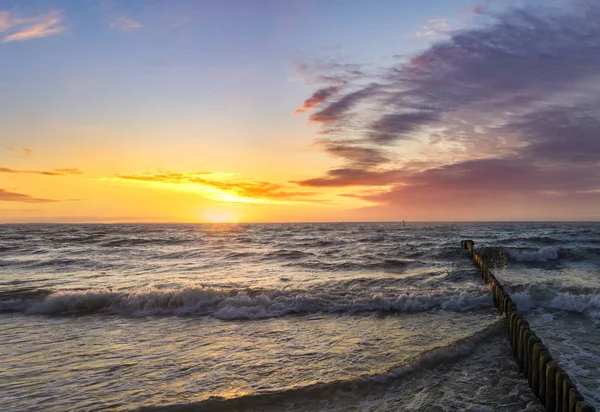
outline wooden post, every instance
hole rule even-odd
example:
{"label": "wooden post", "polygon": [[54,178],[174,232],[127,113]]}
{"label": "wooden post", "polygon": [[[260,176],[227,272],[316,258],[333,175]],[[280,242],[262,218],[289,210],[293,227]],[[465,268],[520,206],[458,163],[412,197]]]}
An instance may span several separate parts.
{"label": "wooden post", "polygon": [[565,371],[565,379],[563,380],[562,393],[563,410],[564,412],[568,412],[569,410],[569,406],[570,398],[569,400],[570,390],[574,387],[569,377]]}
{"label": "wooden post", "polygon": [[577,403],[576,412],[596,412],[594,407],[588,403],[584,401],[581,401]]}
{"label": "wooden post", "polygon": [[570,389],[569,394],[569,412],[576,412],[577,404],[582,401],[584,401],[584,400],[583,396],[578,392],[578,390],[574,387]]}
{"label": "wooden post", "polygon": [[562,412],[564,411],[563,406],[563,384],[567,376],[562,368],[558,367],[556,371],[555,378],[555,404],[556,410]]}
{"label": "wooden post", "polygon": [[487,267],[483,259],[474,249],[474,240],[461,240],[461,246],[469,251],[474,263],[478,266],[483,280],[490,285],[495,306],[507,319],[507,329],[510,346],[515,357],[520,371],[523,371],[532,390],[545,407],[547,412],[595,412],[594,407],[586,402],[566,373],[553,359],[547,348],[532,330],[524,316],[518,312],[516,304],[505,290],[503,286]]}
{"label": "wooden post", "polygon": [[538,341],[534,343],[532,353],[532,362],[531,383],[531,387],[533,392],[539,397],[540,383],[540,356],[543,349],[545,349],[542,343]]}
{"label": "wooden post", "polygon": [[557,364],[553,361],[549,361],[546,368],[546,400],[545,404],[547,412],[555,412],[556,408],[556,383]]}
{"label": "wooden post", "polygon": [[[541,343],[540,339],[537,336],[532,330],[527,342],[527,376],[529,385],[533,390],[533,375],[536,369],[534,365],[535,356],[534,351],[534,345],[537,343]],[[537,392],[535,389],[534,391],[536,394]]]}
{"label": "wooden post", "polygon": [[547,349],[543,348],[540,354],[539,369],[539,387],[538,396],[544,406],[546,403],[546,374],[547,366],[552,359],[552,357]]}

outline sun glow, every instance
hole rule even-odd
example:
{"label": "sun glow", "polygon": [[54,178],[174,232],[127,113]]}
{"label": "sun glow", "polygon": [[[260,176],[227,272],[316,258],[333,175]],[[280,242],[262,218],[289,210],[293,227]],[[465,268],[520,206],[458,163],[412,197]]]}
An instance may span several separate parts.
{"label": "sun glow", "polygon": [[234,223],[238,221],[238,216],[231,211],[223,210],[205,210],[203,213],[203,217],[205,221],[212,223]]}

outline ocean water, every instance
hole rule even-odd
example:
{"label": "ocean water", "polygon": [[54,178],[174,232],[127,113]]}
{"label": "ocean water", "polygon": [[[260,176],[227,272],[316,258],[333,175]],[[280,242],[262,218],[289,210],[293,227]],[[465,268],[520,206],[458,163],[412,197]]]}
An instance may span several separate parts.
{"label": "ocean water", "polygon": [[0,225],[0,411],[84,411],[101,410],[184,411],[203,410],[310,411],[314,410],[543,411],[518,370],[505,337],[503,318],[495,311],[488,286],[483,285],[467,253],[460,248],[460,239],[473,239],[532,326],[590,402],[600,408],[600,223],[406,223],[334,223],[320,224],[129,225]]}

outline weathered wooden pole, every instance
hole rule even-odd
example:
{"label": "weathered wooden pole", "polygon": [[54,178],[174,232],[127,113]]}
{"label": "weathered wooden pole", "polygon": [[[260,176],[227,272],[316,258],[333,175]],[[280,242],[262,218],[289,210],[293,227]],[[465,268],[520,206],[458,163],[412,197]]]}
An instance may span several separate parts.
{"label": "weathered wooden pole", "polygon": [[542,403],[542,404],[546,405],[546,374],[547,366],[552,359],[552,357],[547,349],[544,348],[540,353],[539,362],[539,387],[538,396]]}
{"label": "weathered wooden pole", "polygon": [[520,371],[524,373],[532,390],[545,407],[547,412],[595,412],[595,408],[585,401],[567,374],[553,359],[549,351],[538,336],[534,333],[525,317],[519,312],[516,304],[504,287],[487,267],[484,260],[474,249],[474,240],[461,240],[461,247],[468,250],[479,270],[483,281],[490,286],[494,303],[499,312],[505,316],[509,342]]}

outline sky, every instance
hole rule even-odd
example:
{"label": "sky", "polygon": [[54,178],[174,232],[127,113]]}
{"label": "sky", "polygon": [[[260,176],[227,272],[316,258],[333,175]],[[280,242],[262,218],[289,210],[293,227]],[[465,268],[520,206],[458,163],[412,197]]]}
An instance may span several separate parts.
{"label": "sky", "polygon": [[239,222],[600,220],[600,3],[594,0],[164,0],[0,0],[0,223],[55,222]]}

